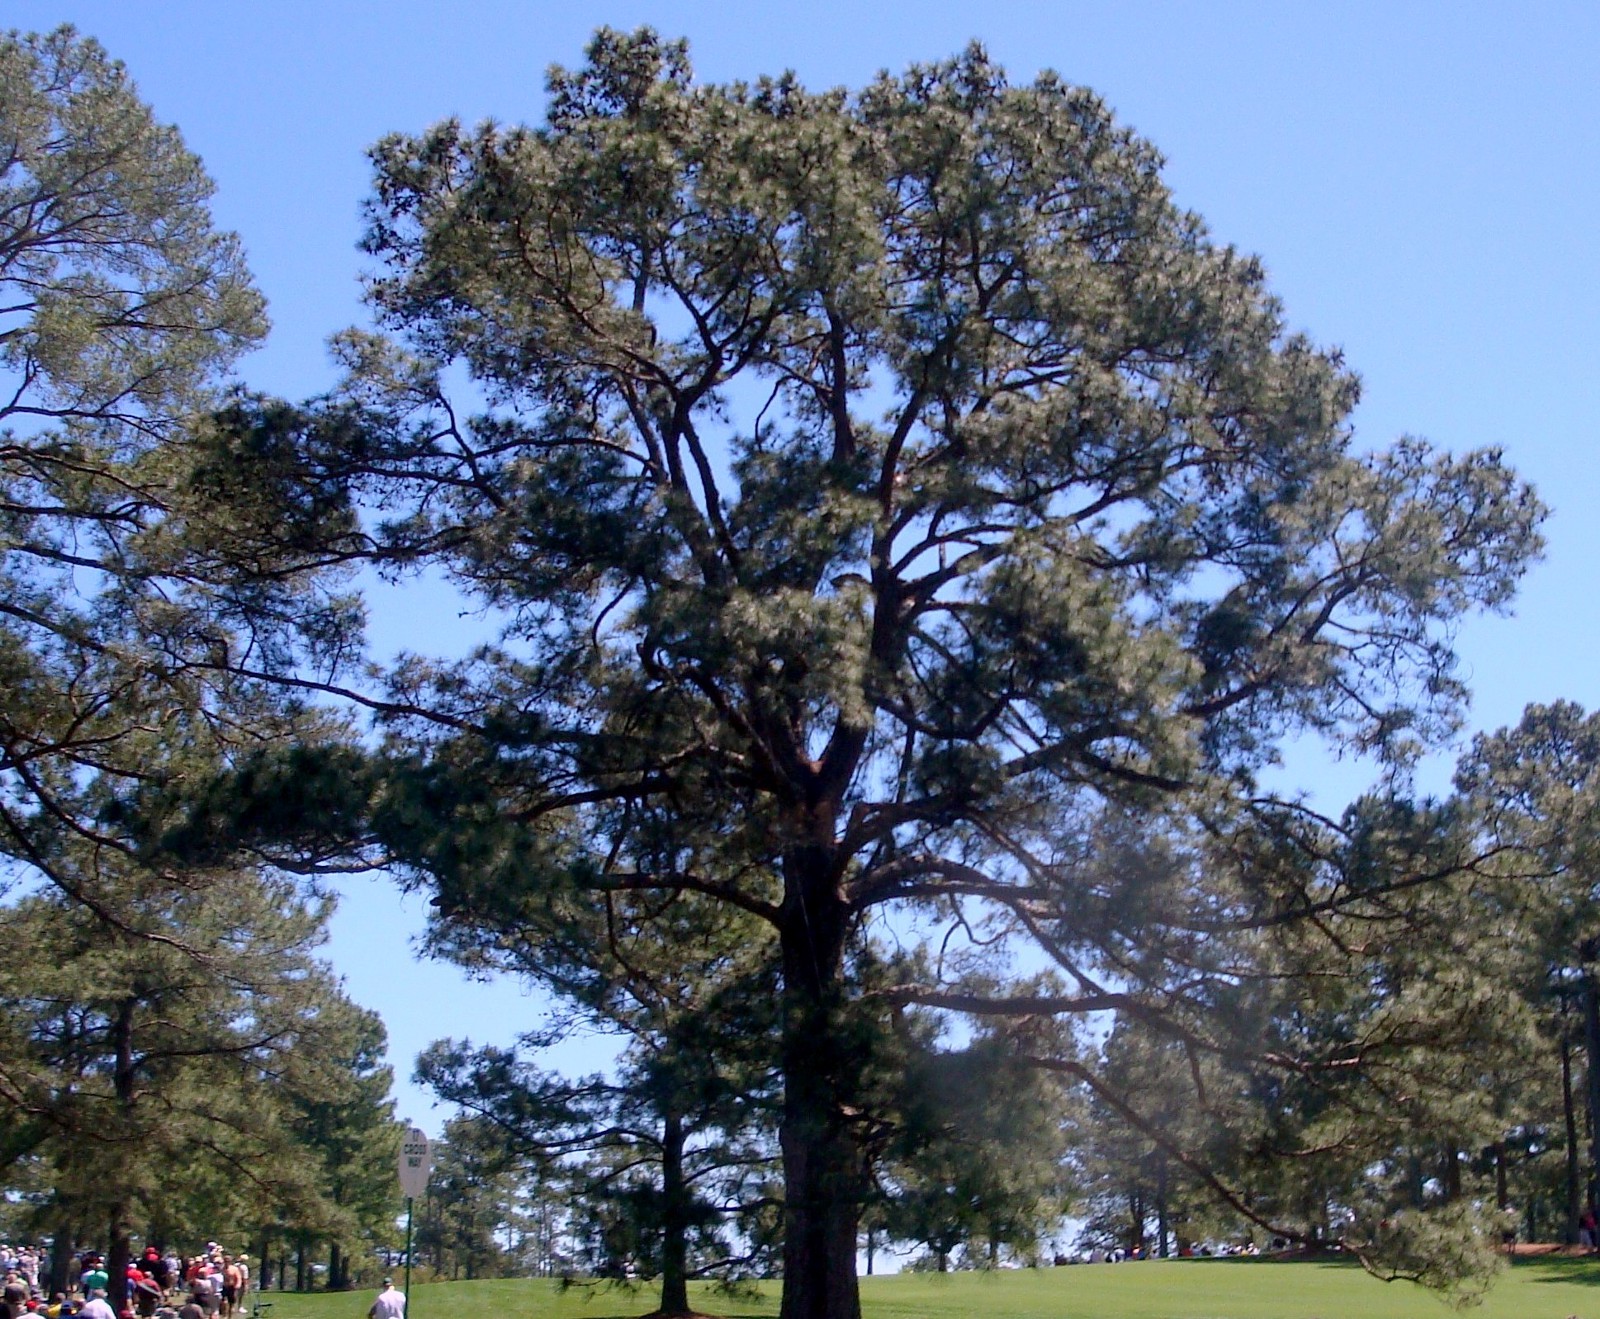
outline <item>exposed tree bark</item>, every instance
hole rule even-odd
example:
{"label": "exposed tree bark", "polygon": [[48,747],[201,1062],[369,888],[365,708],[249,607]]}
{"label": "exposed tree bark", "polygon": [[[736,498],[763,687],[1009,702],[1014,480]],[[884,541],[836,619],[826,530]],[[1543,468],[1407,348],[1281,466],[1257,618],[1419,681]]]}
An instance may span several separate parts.
{"label": "exposed tree bark", "polygon": [[1566,1179],[1564,1238],[1565,1244],[1576,1244],[1583,1207],[1583,1193],[1580,1166],[1581,1159],[1572,1072],[1571,1047],[1565,1024],[1568,1007],[1567,997],[1562,995],[1562,1027],[1559,1040],[1565,1144]]}
{"label": "exposed tree bark", "polygon": [[1414,1209],[1420,1209],[1424,1207],[1426,1197],[1425,1192],[1426,1181],[1421,1156],[1412,1153],[1407,1159],[1407,1170],[1406,1183],[1409,1206]]}
{"label": "exposed tree bark", "polygon": [[1451,1147],[1445,1149],[1441,1157],[1440,1171],[1444,1203],[1453,1203],[1459,1199],[1462,1193],[1461,1166],[1458,1149]]}
{"label": "exposed tree bark", "polygon": [[52,1241],[52,1249],[49,1272],[49,1289],[52,1294],[68,1290],[73,1260],[75,1255],[77,1234],[75,1224],[63,1209],[57,1218]]}
{"label": "exposed tree bark", "polygon": [[662,1183],[663,1205],[662,1276],[660,1308],[663,1314],[687,1313],[689,1309],[687,1293],[687,1223],[688,1193],[684,1171],[685,1129],[681,1118],[675,1111],[664,1115],[662,1126]]}
{"label": "exposed tree bark", "polygon": [[1158,1233],[1158,1251],[1160,1258],[1169,1258],[1168,1166],[1166,1151],[1158,1152],[1156,1202]]}
{"label": "exposed tree bark", "polygon": [[1594,963],[1599,947],[1594,940],[1585,941],[1582,951],[1583,970],[1582,989],[1583,1020],[1586,1058],[1586,1092],[1589,1135],[1589,1158],[1587,1170],[1587,1205],[1592,1208],[1600,1204],[1600,1186],[1596,1183],[1600,1174],[1600,987],[1596,986]]}
{"label": "exposed tree bark", "polygon": [[129,1302],[127,1273],[131,1255],[131,1235],[125,1202],[118,1201],[111,1207],[108,1224],[108,1247],[106,1269],[108,1277],[107,1299],[119,1315]]}
{"label": "exposed tree bark", "polygon": [[832,883],[831,858],[824,848],[797,848],[785,858],[786,896],[780,930],[784,977],[782,1057],[785,1085],[780,1134],[785,1180],[784,1290],[780,1319],[860,1319],[860,1304],[855,1262],[860,1207],[866,1190],[863,1157],[848,1117],[847,1041],[841,1037],[840,989],[847,912]]}
{"label": "exposed tree bark", "polygon": [[[133,1048],[133,1022],[138,1000],[131,996],[122,1001],[112,1025],[113,1065],[113,1087],[121,1117],[126,1129],[131,1128],[136,1100],[136,1081]],[[126,1201],[119,1197],[111,1204],[108,1225],[108,1299],[113,1309],[120,1314],[129,1301],[127,1272],[131,1256],[131,1237]]]}

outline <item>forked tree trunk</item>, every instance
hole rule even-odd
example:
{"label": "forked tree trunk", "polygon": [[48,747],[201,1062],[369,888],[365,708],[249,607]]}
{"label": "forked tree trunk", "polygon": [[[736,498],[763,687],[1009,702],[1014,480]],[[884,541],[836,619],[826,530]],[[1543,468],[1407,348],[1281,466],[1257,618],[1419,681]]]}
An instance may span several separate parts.
{"label": "forked tree trunk", "polygon": [[784,859],[785,898],[780,935],[784,971],[782,1060],[785,1088],[780,1136],[785,1180],[784,1277],[780,1319],[860,1319],[859,1291],[855,1265],[860,1213],[866,1187],[863,1157],[848,1114],[852,1060],[841,1013],[841,987],[847,912],[834,887],[829,855],[821,848],[801,848]]}

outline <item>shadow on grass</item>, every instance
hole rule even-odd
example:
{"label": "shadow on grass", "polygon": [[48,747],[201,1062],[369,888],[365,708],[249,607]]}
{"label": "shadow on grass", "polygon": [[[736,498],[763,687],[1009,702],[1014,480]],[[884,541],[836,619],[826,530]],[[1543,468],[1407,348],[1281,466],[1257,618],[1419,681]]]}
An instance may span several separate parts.
{"label": "shadow on grass", "polygon": [[1528,1275],[1535,1283],[1543,1283],[1600,1287],[1600,1257],[1547,1257],[1533,1260],[1518,1260],[1513,1266],[1519,1274]]}

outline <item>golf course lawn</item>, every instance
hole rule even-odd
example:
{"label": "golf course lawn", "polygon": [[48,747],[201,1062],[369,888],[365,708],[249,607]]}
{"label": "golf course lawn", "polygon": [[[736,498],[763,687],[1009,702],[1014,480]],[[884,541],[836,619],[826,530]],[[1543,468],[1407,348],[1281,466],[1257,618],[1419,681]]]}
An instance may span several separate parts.
{"label": "golf course lawn", "polygon": [[[1063,1267],[1033,1271],[885,1276],[862,1279],[864,1319],[1445,1319],[1453,1313],[1439,1298],[1408,1283],[1386,1284],[1344,1264],[1238,1260],[1188,1260]],[[409,1319],[627,1319],[653,1310],[656,1295],[650,1288],[580,1287],[563,1292],[546,1280],[497,1280],[415,1286]],[[1600,1260],[1545,1259],[1519,1262],[1499,1278],[1482,1306],[1466,1313],[1485,1319],[1600,1319]],[[263,1319],[364,1319],[375,1290],[338,1294],[267,1293],[263,1298],[274,1303]],[[766,1319],[777,1314],[778,1284],[762,1284],[758,1295],[729,1297],[697,1288],[691,1298],[706,1313],[737,1319]]]}

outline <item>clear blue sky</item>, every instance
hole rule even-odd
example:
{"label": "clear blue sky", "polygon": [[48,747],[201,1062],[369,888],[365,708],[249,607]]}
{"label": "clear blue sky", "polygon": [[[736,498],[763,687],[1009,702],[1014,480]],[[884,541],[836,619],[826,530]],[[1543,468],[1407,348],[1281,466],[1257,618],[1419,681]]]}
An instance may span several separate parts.
{"label": "clear blue sky", "polygon": [[[1600,412],[1600,4],[1379,3],[906,3],[512,3],[164,3],[10,0],[3,22],[34,31],[70,21],[125,61],[159,116],[177,124],[216,180],[218,221],[240,232],[275,321],[270,344],[243,367],[251,386],[297,397],[331,383],[322,341],[362,315],[357,295],[359,206],[368,185],[364,149],[385,131],[414,131],[443,116],[539,119],[545,66],[576,62],[593,27],[650,25],[690,39],[699,77],[719,81],[794,68],[809,85],[859,84],[879,69],[948,55],[978,37],[1020,82],[1046,66],[1095,89],[1164,152],[1177,199],[1206,217],[1217,237],[1262,255],[1294,326],[1343,349],[1366,383],[1357,425],[1371,445],[1411,432],[1454,449],[1499,444],[1553,505],[1547,560],[1528,579],[1513,619],[1469,623],[1460,644],[1477,695],[1473,725],[1490,729],[1515,720],[1526,703],[1564,697],[1600,705],[1596,615],[1600,490],[1593,435]],[[440,1034],[506,1041],[538,1009],[514,986],[468,986],[449,968],[415,964],[407,947],[423,909],[379,880],[349,886],[330,950],[354,997],[386,1017],[403,1113],[436,1133],[445,1118],[408,1079],[415,1052]],[[1329,805],[1351,789],[1355,771],[1306,763],[1300,778]],[[388,650],[412,622],[438,628],[415,610],[384,610],[378,642]]]}

